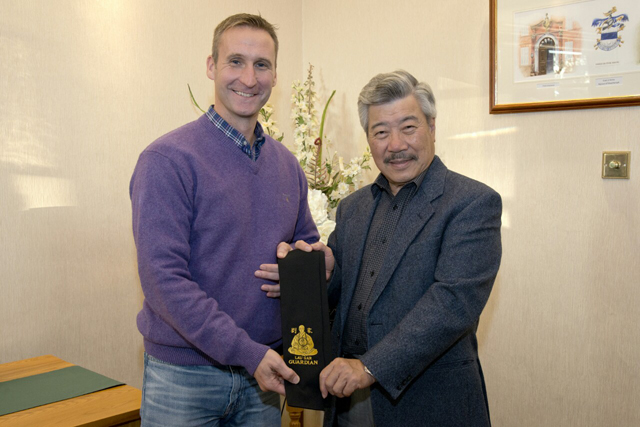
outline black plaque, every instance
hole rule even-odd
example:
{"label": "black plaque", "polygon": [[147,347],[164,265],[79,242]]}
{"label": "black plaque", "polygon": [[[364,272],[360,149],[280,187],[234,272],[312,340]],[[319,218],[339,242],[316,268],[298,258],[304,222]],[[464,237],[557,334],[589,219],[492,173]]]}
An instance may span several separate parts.
{"label": "black plaque", "polygon": [[285,381],[286,398],[289,406],[318,410],[324,409],[325,401],[322,397],[319,386],[319,376],[324,367],[330,362],[331,350],[328,303],[326,285],[324,253],[319,251],[309,252],[294,249],[283,259],[278,259],[281,294],[281,312],[283,339],[283,355],[285,363],[300,376],[300,383],[295,385]]}

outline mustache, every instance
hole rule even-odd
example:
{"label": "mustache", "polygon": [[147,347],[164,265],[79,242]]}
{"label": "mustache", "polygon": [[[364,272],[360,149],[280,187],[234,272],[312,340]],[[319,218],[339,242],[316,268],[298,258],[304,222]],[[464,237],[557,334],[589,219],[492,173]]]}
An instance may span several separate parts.
{"label": "mustache", "polygon": [[398,160],[417,160],[417,156],[404,152],[400,152],[398,153],[394,153],[384,158],[383,162],[386,164],[390,163],[391,161]]}

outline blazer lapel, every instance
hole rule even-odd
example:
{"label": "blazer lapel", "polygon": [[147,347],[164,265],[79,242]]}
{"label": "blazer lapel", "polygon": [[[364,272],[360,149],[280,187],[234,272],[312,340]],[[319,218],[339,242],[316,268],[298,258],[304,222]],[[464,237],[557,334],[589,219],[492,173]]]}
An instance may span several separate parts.
{"label": "blazer lapel", "polygon": [[414,198],[409,203],[398,224],[384,260],[383,265],[372,291],[372,306],[377,301],[404,256],[407,249],[434,214],[434,209],[431,202],[443,194],[447,168],[436,155]]}

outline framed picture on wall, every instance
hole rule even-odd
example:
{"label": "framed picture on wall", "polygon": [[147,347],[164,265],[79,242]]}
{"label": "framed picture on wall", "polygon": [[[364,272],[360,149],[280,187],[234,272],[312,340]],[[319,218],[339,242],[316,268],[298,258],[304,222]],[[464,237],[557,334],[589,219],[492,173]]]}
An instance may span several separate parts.
{"label": "framed picture on wall", "polygon": [[640,0],[490,0],[490,114],[640,105]]}

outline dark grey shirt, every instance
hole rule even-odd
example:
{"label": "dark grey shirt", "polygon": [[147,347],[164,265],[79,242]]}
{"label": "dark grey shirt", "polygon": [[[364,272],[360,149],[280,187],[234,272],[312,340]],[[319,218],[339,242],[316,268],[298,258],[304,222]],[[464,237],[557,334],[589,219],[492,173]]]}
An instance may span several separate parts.
{"label": "dark grey shirt", "polygon": [[400,189],[394,197],[388,181],[381,173],[371,187],[372,195],[377,201],[376,207],[367,237],[359,272],[358,282],[351,302],[343,335],[343,355],[351,356],[364,354],[367,350],[367,327],[366,323],[371,306],[371,292],[381,269],[392,237],[406,207],[410,202],[423,181],[426,170]]}

